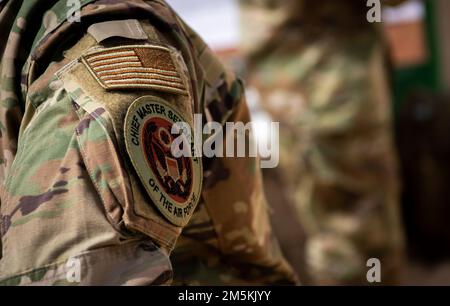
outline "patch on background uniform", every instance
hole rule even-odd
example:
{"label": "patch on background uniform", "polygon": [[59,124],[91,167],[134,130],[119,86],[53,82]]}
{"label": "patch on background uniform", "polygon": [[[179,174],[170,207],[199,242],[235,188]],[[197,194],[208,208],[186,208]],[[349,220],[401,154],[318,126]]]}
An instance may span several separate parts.
{"label": "patch on background uniform", "polygon": [[167,47],[156,45],[128,45],[126,46],[108,48],[94,51],[83,56],[82,61],[87,67],[90,72],[103,88],[107,90],[136,89],[146,89],[162,91],[184,95],[188,95],[186,87],[176,65],[171,52]]}
{"label": "patch on background uniform", "polygon": [[[125,121],[125,136],[126,148],[134,167],[147,191],[154,203],[165,217],[174,224],[178,226],[185,226],[190,219],[200,198],[203,176],[201,159],[196,157],[174,157],[171,148],[173,141],[179,137],[186,137],[182,135],[172,135],[171,130],[175,122],[188,122],[165,101],[159,98],[151,96],[144,96],[134,101],[127,113]],[[194,133],[191,127],[191,136]],[[191,149],[194,144],[191,142]]]}

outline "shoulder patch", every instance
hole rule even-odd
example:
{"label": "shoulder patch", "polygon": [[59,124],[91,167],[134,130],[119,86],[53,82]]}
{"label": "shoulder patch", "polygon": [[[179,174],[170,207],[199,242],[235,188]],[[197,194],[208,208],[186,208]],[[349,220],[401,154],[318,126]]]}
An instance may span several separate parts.
{"label": "shoulder patch", "polygon": [[90,72],[103,88],[107,90],[142,89],[147,89],[168,92],[183,95],[188,95],[188,91],[171,52],[169,48],[157,45],[128,45],[124,46],[109,48],[94,51],[82,56],[82,61],[87,67]]}
{"label": "shoulder patch", "polygon": [[[160,211],[169,221],[178,226],[185,226],[190,219],[200,198],[203,176],[201,159],[196,157],[175,157],[172,153],[171,147],[176,138],[185,136],[173,135],[171,132],[173,124],[177,122],[188,122],[166,102],[160,98],[151,96],[144,96],[134,101],[127,112],[124,131],[125,135],[126,149],[134,167],[144,186],[154,203]],[[191,126],[191,135],[194,135]],[[194,144],[190,142],[191,148]]]}

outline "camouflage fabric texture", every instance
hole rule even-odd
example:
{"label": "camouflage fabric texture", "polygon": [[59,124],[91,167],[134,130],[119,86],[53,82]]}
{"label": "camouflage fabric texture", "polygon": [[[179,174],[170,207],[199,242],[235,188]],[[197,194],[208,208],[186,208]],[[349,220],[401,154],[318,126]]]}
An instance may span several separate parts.
{"label": "camouflage fabric texture", "polygon": [[[169,257],[183,229],[171,223],[158,211],[132,167],[124,147],[123,128],[125,113],[134,100],[145,95],[153,95],[165,100],[182,113],[190,116],[194,113],[202,113],[204,122],[212,120],[219,122],[249,120],[242,84],[224,68],[198,36],[185,25],[163,0],[98,1],[81,0],[80,22],[69,22],[67,1],[5,1],[0,5],[1,71],[0,111],[1,149],[1,240],[0,285],[150,285],[171,284],[173,269]],[[252,282],[295,283],[295,275],[281,254],[271,229],[256,159],[211,158],[203,160],[203,187],[200,201],[190,223],[184,231],[185,242],[180,244],[183,250],[206,249],[220,258],[227,258],[235,270],[253,269]],[[156,89],[105,91],[79,59],[91,50],[132,45],[164,45],[178,55],[175,61],[189,95],[179,95]],[[100,21],[137,19],[148,39],[123,37],[112,29],[107,39],[100,40],[87,32],[88,27]],[[80,265],[80,282],[71,282],[69,277],[74,259]],[[191,258],[204,255],[188,251]]]}
{"label": "camouflage fabric texture", "polygon": [[366,21],[366,1],[264,1],[242,0],[241,4],[244,47],[247,55],[249,84],[258,91],[263,106],[280,125],[280,174],[279,189],[291,198],[307,236],[305,251],[306,269],[314,284],[367,284],[367,259],[380,258],[383,284],[399,282],[399,270],[402,261],[403,239],[399,211],[399,184],[396,155],[392,139],[391,104],[383,41],[376,26]]}

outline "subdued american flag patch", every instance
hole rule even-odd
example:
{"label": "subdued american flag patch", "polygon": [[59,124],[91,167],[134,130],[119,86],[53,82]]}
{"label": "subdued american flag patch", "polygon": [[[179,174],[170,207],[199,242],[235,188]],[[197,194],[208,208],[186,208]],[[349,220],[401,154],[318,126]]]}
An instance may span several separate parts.
{"label": "subdued american flag patch", "polygon": [[140,89],[148,89],[169,92],[184,95],[188,94],[186,87],[175,64],[169,49],[163,46],[151,45],[135,45],[110,48],[95,51],[82,57],[83,62],[100,85],[107,90]]}

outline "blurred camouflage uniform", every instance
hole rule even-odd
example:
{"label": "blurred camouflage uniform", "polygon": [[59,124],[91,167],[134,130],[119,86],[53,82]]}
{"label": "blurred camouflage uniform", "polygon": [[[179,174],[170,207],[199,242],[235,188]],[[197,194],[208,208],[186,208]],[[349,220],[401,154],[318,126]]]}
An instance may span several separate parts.
{"label": "blurred camouflage uniform", "polygon": [[251,86],[257,89],[264,107],[280,125],[281,160],[279,170],[284,178],[279,188],[291,196],[308,237],[305,252],[308,272],[317,284],[366,284],[367,260],[374,257],[382,261],[382,279],[384,283],[396,282],[401,259],[402,239],[399,215],[397,168],[391,133],[390,99],[382,40],[377,26],[368,22],[366,1],[347,0],[343,1],[321,0],[310,1],[242,0],[242,20],[244,49],[248,58],[249,80]]}
{"label": "blurred camouflage uniform", "polygon": [[[197,35],[184,25],[164,1],[81,0],[80,22],[69,22],[68,17],[71,8],[68,1],[9,1],[0,3],[1,73],[0,109],[1,151],[1,236],[0,285],[33,284],[130,285],[169,284],[173,275],[169,255],[191,213],[183,212],[183,219],[174,221],[167,216],[148,188],[151,180],[144,180],[147,168],[138,166],[137,157],[146,157],[149,164],[157,162],[146,155],[129,151],[129,132],[134,123],[129,118],[142,99],[165,105],[192,124],[193,113],[201,113],[204,121],[249,121],[241,83],[221,65]],[[227,255],[240,264],[271,272],[287,282],[295,278],[279,251],[269,225],[260,176],[255,159],[203,158],[203,170],[200,174],[190,171],[188,175],[190,180],[204,179],[193,225],[186,232],[195,238],[195,233],[207,228],[210,240],[215,241],[219,256]],[[79,262],[81,282],[72,284],[67,276],[76,276],[72,269]],[[202,169],[192,157],[189,170]],[[155,120],[147,113],[142,113],[145,120]]]}

